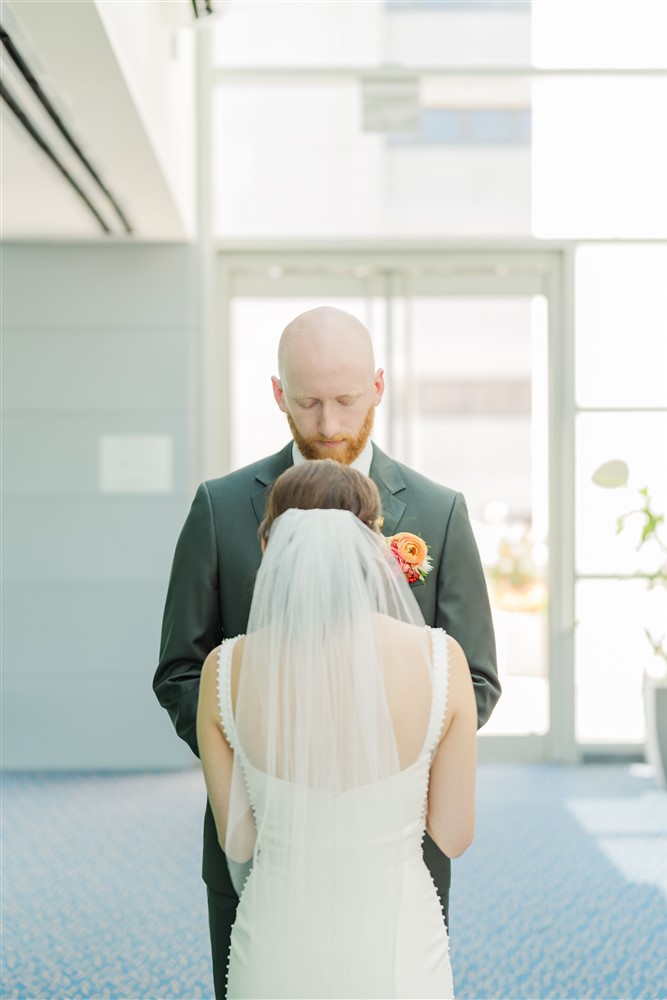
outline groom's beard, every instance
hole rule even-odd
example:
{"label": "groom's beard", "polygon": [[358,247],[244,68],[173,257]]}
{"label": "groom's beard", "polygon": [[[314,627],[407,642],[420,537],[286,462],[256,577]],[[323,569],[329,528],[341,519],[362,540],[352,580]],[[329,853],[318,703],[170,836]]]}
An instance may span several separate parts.
{"label": "groom's beard", "polygon": [[325,445],[322,438],[318,436],[305,437],[298,430],[289,412],[285,413],[294,439],[302,455],[308,460],[331,459],[347,465],[351,464],[363,451],[370,437],[374,422],[375,406],[371,405],[367,413],[359,433],[355,436],[349,436],[341,435],[334,438],[336,445]]}

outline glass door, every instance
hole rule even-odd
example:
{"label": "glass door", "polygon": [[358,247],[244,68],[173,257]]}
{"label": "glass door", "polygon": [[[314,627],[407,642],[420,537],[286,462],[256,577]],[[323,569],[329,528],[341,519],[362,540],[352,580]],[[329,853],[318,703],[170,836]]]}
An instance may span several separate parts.
{"label": "glass door", "polygon": [[548,255],[451,254],[416,262],[381,256],[262,256],[250,254],[225,265],[229,331],[231,464],[234,469],[281,447],[290,438],[286,422],[272,398],[270,376],[277,372],[277,345],[283,327],[301,311],[327,302],[354,313],[368,325],[374,341],[377,364],[385,369],[387,390],[377,416],[374,438],[382,449],[425,475],[464,494],[482,558],[493,609],[503,696],[482,734],[491,755],[545,760],[550,754],[551,705],[549,675],[549,428],[550,420],[549,305],[554,288]]}
{"label": "glass door", "polygon": [[549,729],[548,637],[548,400],[547,301],[543,294],[503,294],[502,280],[482,273],[460,293],[446,275],[398,276],[392,307],[390,378],[391,452],[430,478],[464,493],[485,570],[494,615],[499,671],[504,694],[482,733],[545,736]]}

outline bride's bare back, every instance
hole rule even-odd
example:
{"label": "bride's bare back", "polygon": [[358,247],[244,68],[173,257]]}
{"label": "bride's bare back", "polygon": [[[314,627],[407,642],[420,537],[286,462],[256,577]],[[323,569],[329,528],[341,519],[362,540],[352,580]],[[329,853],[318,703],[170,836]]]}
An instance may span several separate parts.
{"label": "bride's bare back", "polygon": [[[474,810],[477,714],[474,693],[467,660],[458,642],[447,635],[448,671],[448,689],[447,706],[439,742],[431,766],[426,827],[433,840],[448,857],[457,857],[471,844],[474,830]],[[400,767],[406,769],[415,763],[423,748],[428,726],[432,695],[432,642],[431,629],[408,624],[378,613],[375,623],[384,670],[385,691],[394,731]],[[235,709],[246,639],[241,637],[233,649],[231,678],[232,704]]]}

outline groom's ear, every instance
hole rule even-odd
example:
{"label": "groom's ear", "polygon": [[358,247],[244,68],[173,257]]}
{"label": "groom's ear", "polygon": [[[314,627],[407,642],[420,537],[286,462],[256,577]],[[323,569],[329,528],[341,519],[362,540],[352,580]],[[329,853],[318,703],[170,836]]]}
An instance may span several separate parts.
{"label": "groom's ear", "polygon": [[283,413],[287,410],[284,398],[284,392],[281,381],[276,375],[271,377],[274,398],[278,406]]}
{"label": "groom's ear", "polygon": [[375,396],[374,405],[377,406],[381,401],[385,387],[384,380],[384,370],[380,368],[376,371],[374,378],[374,384]]}

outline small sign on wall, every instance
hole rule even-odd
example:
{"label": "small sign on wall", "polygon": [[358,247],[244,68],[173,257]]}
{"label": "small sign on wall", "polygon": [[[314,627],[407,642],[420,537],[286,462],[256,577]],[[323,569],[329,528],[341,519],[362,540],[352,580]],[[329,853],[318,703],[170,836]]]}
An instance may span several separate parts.
{"label": "small sign on wall", "polygon": [[100,434],[98,445],[98,488],[102,494],[167,494],[173,492],[173,437],[166,434],[130,434]]}

